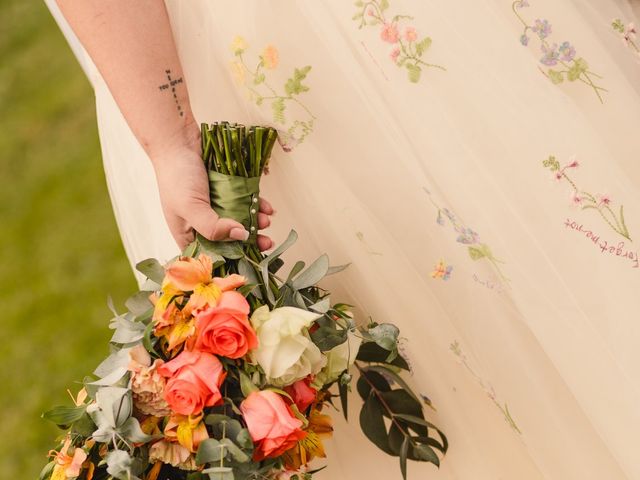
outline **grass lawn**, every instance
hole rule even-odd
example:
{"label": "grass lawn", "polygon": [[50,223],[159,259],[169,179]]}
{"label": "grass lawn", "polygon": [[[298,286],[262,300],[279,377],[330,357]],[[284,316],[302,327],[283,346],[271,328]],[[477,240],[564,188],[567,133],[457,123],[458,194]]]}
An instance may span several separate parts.
{"label": "grass lawn", "polygon": [[56,404],[69,403],[66,390],[90,372],[107,353],[109,311],[106,306],[107,295],[111,294],[118,306],[135,290],[135,282],[127,263],[110,206],[101,162],[91,87],[42,1],[2,0],[0,4],[0,219],[0,301],[2,330],[0,380],[0,479],[35,479],[46,460],[46,455],[60,431],[40,418],[41,412]]}

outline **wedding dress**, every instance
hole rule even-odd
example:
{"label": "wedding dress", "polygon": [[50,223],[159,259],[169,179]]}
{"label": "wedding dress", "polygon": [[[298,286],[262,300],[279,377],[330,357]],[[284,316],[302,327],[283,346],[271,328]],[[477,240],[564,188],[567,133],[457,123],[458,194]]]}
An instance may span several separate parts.
{"label": "wedding dress", "polygon": [[[426,415],[447,433],[451,446],[439,469],[430,464],[409,464],[409,479],[511,480],[640,479],[637,435],[640,430],[640,272],[638,255],[640,236],[640,59],[632,25],[638,9],[627,0],[469,0],[278,1],[168,0],[167,5],[196,119],[209,122],[220,120],[277,126],[282,135],[261,190],[278,210],[269,233],[279,243],[293,227],[301,237],[290,257],[311,260],[326,251],[334,264],[351,262],[350,268],[325,282],[335,299],[355,304],[360,320],[392,321],[402,329],[405,353],[412,366],[411,383],[434,404]],[[179,252],[163,220],[151,164],[129,129],[103,80],[51,1],[47,2],[94,86],[105,171],[116,219],[131,264],[150,256],[166,261]],[[348,425],[336,412],[334,438],[328,442],[328,467],[318,479],[401,479],[397,461],[370,445],[357,424],[359,401],[353,394]]]}

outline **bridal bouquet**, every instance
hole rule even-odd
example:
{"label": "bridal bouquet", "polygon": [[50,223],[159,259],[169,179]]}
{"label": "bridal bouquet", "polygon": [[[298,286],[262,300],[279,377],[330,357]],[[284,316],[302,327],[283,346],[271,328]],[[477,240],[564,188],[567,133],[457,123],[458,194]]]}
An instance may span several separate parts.
{"label": "bridal bouquet", "polygon": [[325,254],[307,266],[300,260],[283,275],[282,253],[297,240],[295,231],[267,256],[255,247],[259,178],[266,169],[277,132],[267,127],[250,127],[224,122],[202,127],[203,156],[210,178],[212,207],[222,216],[239,220],[252,234],[246,242],[212,242],[200,236],[179,256],[165,265],[149,258],[136,266],[148,278],[141,290],[126,301],[126,313],[113,312],[110,354],[85,381],[72,406],[59,406],[42,415],[66,430],[39,479],[124,480],[210,479],[217,480],[273,479],[308,480],[317,470],[309,462],[325,455],[322,441],[332,434],[331,418],[326,413],[338,397],[343,414],[347,416],[347,394],[353,382],[364,402],[359,416],[363,433],[385,453],[399,457],[402,475],[406,478],[407,459],[439,464],[439,456],[448,450],[445,435],[424,418],[422,398],[414,394],[400,374],[410,367],[398,351],[398,329],[389,323],[357,325],[348,304],[331,302],[328,292],[317,285],[323,277],[339,272],[345,267],[331,267]]}

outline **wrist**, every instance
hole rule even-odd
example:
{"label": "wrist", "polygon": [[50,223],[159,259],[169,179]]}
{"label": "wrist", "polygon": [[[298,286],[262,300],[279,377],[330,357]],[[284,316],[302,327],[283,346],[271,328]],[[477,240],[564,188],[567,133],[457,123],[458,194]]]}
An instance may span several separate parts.
{"label": "wrist", "polygon": [[194,118],[189,112],[174,133],[165,138],[161,142],[157,142],[153,145],[148,145],[146,149],[149,157],[155,169],[157,169],[168,162],[172,162],[185,155],[192,155],[201,156],[201,140],[200,129]]}

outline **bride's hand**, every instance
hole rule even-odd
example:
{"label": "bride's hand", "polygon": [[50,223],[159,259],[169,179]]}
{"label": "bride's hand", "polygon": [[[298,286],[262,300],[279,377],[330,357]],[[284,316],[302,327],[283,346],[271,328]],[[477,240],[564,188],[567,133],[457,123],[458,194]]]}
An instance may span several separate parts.
{"label": "bride's hand", "polygon": [[[181,250],[194,240],[194,230],[210,240],[222,241],[229,240],[247,240],[249,233],[242,224],[229,218],[220,218],[210,206],[209,195],[209,185],[205,167],[199,154],[188,148],[169,154],[164,154],[162,159],[157,158],[153,160],[164,215],[172,234]],[[259,203],[258,226],[260,230],[270,226],[270,216],[275,212],[269,202],[261,198]],[[267,236],[259,234],[257,239],[259,250],[266,250],[272,247],[273,241]]]}

